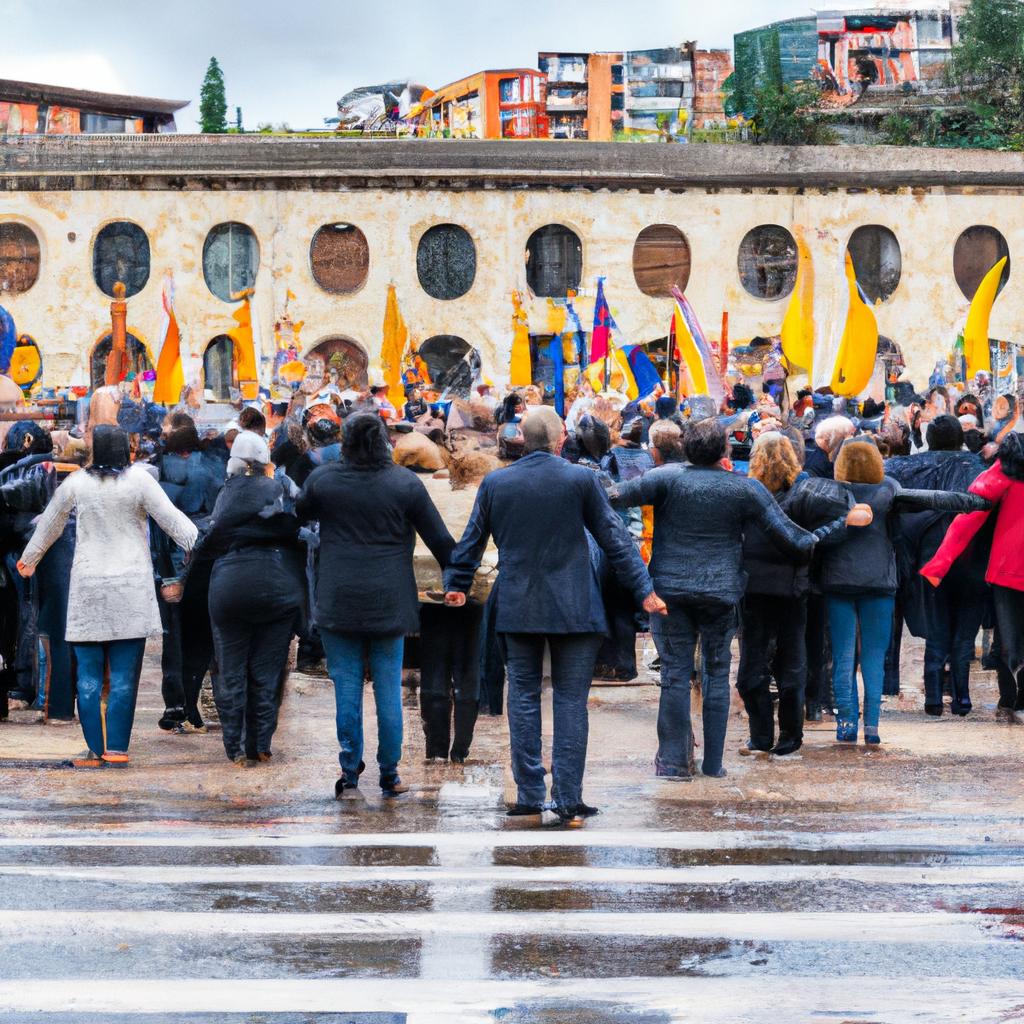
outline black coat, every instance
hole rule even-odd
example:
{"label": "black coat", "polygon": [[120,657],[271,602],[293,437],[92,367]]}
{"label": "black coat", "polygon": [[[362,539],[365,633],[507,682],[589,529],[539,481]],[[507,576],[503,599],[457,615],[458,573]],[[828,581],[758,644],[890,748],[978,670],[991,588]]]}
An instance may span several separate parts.
{"label": "black coat", "polygon": [[[775,498],[783,512],[798,526],[811,531],[830,526],[829,536],[819,542],[819,549],[841,542],[846,533],[845,518],[853,504],[852,495],[834,481],[801,477],[786,491],[776,494]],[[754,521],[747,530],[744,539],[744,567],[748,575],[746,593],[793,597],[803,596],[810,591],[810,567],[803,561],[797,562],[783,554],[758,523]]]}
{"label": "black coat", "polygon": [[[931,510],[906,514],[899,517],[893,537],[897,561],[897,572],[903,615],[912,634],[922,638],[927,636],[927,618],[925,606],[933,588],[920,575],[920,569],[934,556],[955,516],[953,512]],[[892,458],[885,462],[886,473],[905,487],[966,493],[973,482],[985,469],[985,464],[978,455],[964,451],[927,451],[914,455]],[[994,518],[972,541],[964,556],[957,559],[942,586],[957,590],[962,599],[984,602],[987,598],[986,572]]]}
{"label": "black coat", "polygon": [[320,521],[319,573],[316,590],[317,621],[321,628],[336,632],[394,636],[418,632],[418,592],[412,563],[417,532],[442,567],[447,566],[454,542],[423,484],[411,470],[393,465],[378,469],[361,469],[339,462],[321,466],[310,475],[295,506],[300,519]]}
{"label": "black coat", "polygon": [[834,479],[834,465],[827,453],[815,444],[807,446],[805,457],[804,470],[811,478]]}
{"label": "black coat", "polygon": [[496,632],[558,634],[606,632],[607,626],[598,580],[588,551],[588,531],[608,558],[622,586],[640,603],[652,590],[648,573],[626,528],[609,503],[595,473],[546,452],[533,452],[507,467],[487,475],[482,482],[470,519],[445,574],[446,590],[467,592],[491,535],[499,550],[499,573],[496,585]]}
{"label": "black coat", "polygon": [[988,502],[974,495],[928,490],[906,490],[894,479],[887,476],[879,484],[857,483],[843,483],[856,503],[870,504],[874,517],[869,527],[848,531],[844,542],[821,553],[821,585],[824,592],[854,595],[894,595],[899,587],[893,537],[900,513],[928,511],[967,512],[988,509]]}
{"label": "black coat", "polygon": [[753,524],[759,524],[769,538],[794,561],[809,561],[816,542],[815,536],[792,523],[760,482],[714,467],[666,465],[658,468],[633,481],[619,485],[613,492],[613,503],[618,507],[654,505],[654,532],[650,567],[656,591],[662,598],[729,606],[738,604],[746,590],[747,576],[743,566],[743,537]]}

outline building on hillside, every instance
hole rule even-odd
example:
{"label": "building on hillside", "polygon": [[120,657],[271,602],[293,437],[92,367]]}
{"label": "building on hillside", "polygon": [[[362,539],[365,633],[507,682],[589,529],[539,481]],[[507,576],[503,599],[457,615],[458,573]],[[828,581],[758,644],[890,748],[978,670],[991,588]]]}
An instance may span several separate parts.
{"label": "building on hillside", "polygon": [[134,134],[176,131],[175,114],[188,105],[188,101],[181,101],[113,94],[4,79],[0,79],[0,134],[18,135],[35,134]]}
{"label": "building on hillside", "polygon": [[511,139],[548,138],[548,119],[546,107],[546,83],[544,75],[537,70],[520,68],[482,71],[442,87],[410,110],[408,119],[416,125],[419,134],[447,138]]}
{"label": "building on hillside", "polygon": [[736,73],[734,98],[738,109],[750,109],[755,90],[766,83],[820,82],[825,105],[837,107],[905,104],[914,102],[941,105],[948,98],[944,75],[956,37],[957,18],[963,5],[957,0],[935,0],[914,5],[879,4],[846,10],[819,10],[816,15],[786,20],[737,34],[734,39]]}
{"label": "building on hillside", "polygon": [[732,69],[727,50],[698,51],[694,43],[685,43],[679,46],[624,52],[590,53],[539,53],[538,66],[548,77],[548,118],[552,138],[593,140],[683,138],[694,128],[719,127],[725,120],[722,86]]}
{"label": "building on hillside", "polygon": [[615,132],[621,129],[625,106],[623,53],[548,53],[538,54],[538,67],[547,78],[547,111],[550,137],[561,139],[611,141]]}

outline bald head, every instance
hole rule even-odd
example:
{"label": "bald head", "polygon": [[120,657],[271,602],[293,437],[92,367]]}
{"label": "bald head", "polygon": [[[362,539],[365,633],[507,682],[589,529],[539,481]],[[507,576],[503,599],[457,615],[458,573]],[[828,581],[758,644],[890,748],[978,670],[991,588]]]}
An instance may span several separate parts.
{"label": "bald head", "polygon": [[532,406],[521,423],[526,453],[543,450],[554,452],[559,448],[565,433],[564,423],[556,411],[549,406]]}

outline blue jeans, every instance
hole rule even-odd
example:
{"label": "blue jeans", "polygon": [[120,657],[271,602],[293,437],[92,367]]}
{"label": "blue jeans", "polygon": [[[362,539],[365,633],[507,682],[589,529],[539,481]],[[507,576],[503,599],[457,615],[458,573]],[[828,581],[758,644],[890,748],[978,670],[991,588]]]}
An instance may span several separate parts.
{"label": "blue jeans", "polygon": [[[94,753],[128,753],[145,645],[145,637],[97,643],[72,643],[77,665],[78,710],[83,732],[89,748]],[[105,669],[109,669],[109,690],[105,715],[101,704]]]}
{"label": "blue jeans", "polygon": [[893,624],[894,596],[828,594],[827,599],[830,632],[833,654],[833,688],[838,714],[836,723],[856,726],[860,714],[855,672],[855,664],[859,624],[860,644],[860,663],[864,684],[864,735],[877,735],[879,722],[886,652],[888,648]]}
{"label": "blue jeans", "polygon": [[691,716],[691,682],[695,668],[695,653],[698,637],[701,643],[702,667],[702,711],[704,754],[702,770],[705,775],[716,775],[721,772],[730,703],[730,685],[731,643],[736,631],[736,609],[728,606],[676,601],[670,601],[668,616],[652,615],[650,621],[652,634],[661,662],[661,692],[657,725],[659,744],[655,771],[661,777],[687,777],[692,773],[693,739]]}
{"label": "blue jeans", "polygon": [[545,769],[542,758],[541,721],[541,690],[545,642],[550,646],[553,696],[552,799],[557,807],[571,810],[582,802],[582,785],[586,759],[588,736],[587,702],[597,654],[604,637],[599,634],[527,634],[503,633],[498,636],[504,652],[508,677],[508,718],[513,775],[518,788],[517,802],[526,806],[542,806],[546,801]]}
{"label": "blue jeans", "polygon": [[337,734],[340,748],[339,759],[343,777],[349,784],[358,784],[359,765],[363,758],[363,714],[364,665],[368,657],[373,684],[378,726],[378,743],[377,758],[382,786],[398,780],[397,766],[401,756],[403,733],[401,694],[401,678],[404,644],[404,636],[340,633],[321,628],[328,672],[335,686]]}

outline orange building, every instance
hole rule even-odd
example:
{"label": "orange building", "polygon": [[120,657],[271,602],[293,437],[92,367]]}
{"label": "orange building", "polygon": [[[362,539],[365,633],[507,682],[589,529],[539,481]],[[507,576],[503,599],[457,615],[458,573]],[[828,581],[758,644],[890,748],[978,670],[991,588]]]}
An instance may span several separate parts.
{"label": "orange building", "polygon": [[409,119],[416,122],[420,134],[442,137],[494,139],[509,138],[548,138],[545,78],[538,70],[521,68],[482,71],[442,87],[410,113]]}

